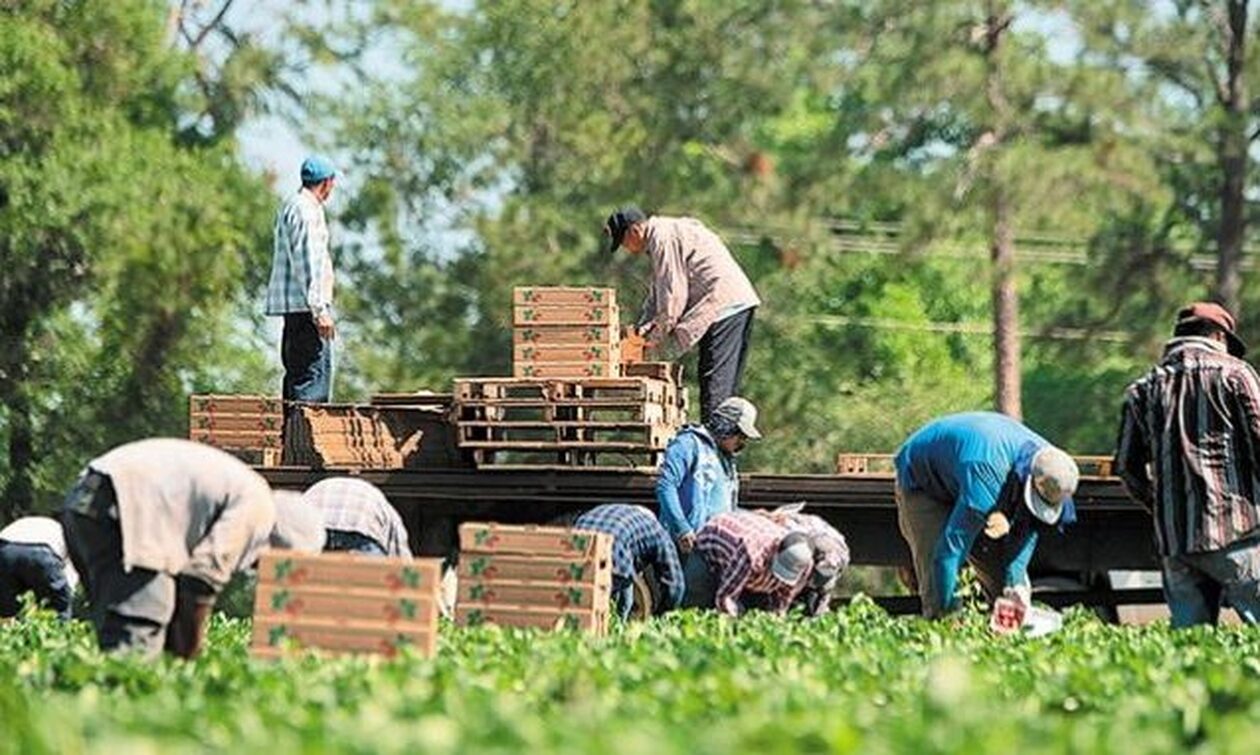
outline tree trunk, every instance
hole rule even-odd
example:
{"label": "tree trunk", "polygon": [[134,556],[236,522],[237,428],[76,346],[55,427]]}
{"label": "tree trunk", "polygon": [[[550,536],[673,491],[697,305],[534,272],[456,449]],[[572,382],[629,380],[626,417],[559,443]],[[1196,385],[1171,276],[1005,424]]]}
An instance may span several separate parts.
{"label": "tree trunk", "polygon": [[993,186],[992,213],[992,239],[991,254],[992,274],[991,291],[993,314],[994,351],[995,409],[1019,420],[1022,416],[1019,322],[1015,264],[1014,234],[1008,197],[999,186]]}
{"label": "tree trunk", "polygon": [[994,397],[996,410],[1018,419],[1022,416],[1019,324],[1012,200],[1003,177],[999,157],[1009,135],[1011,120],[1011,108],[1003,89],[1001,64],[999,55],[1003,38],[1013,19],[1006,2],[991,2],[985,24],[984,47],[986,97],[992,120],[990,153],[987,163],[986,179],[991,215],[991,300],[994,340]]}
{"label": "tree trunk", "polygon": [[1245,77],[1247,0],[1229,0],[1228,5],[1228,38],[1222,41],[1226,54],[1226,78],[1220,85],[1220,104],[1224,113],[1218,131],[1218,162],[1221,172],[1220,196],[1221,216],[1218,234],[1218,263],[1215,295],[1219,301],[1237,315],[1240,307],[1242,253],[1246,227],[1245,202],[1244,194],[1247,177],[1249,139],[1247,117],[1247,90]]}

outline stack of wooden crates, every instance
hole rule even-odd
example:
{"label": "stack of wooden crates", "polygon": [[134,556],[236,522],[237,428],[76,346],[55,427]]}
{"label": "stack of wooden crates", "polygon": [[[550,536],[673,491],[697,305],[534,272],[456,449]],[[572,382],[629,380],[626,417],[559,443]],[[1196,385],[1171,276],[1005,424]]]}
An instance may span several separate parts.
{"label": "stack of wooden crates", "polygon": [[514,291],[513,334],[513,376],[528,378],[569,378],[616,377],[621,373],[620,324],[615,289],[590,287],[517,287]]}
{"label": "stack of wooden crates", "polygon": [[275,466],[280,463],[284,417],[284,402],[279,398],[257,395],[224,395],[204,394],[189,396],[189,439],[220,448],[252,464],[260,466]]}
{"label": "stack of wooden crates", "polygon": [[277,657],[289,649],[317,649],[334,653],[394,655],[405,646],[424,656],[434,655],[438,629],[441,559],[382,558],[344,553],[307,554],[288,551],[269,551],[261,557],[255,604],[251,652],[258,657]]}
{"label": "stack of wooden crates", "polygon": [[459,589],[455,616],[460,625],[496,624],[504,626],[578,629],[602,636],[608,629],[612,572],[612,536],[603,533],[556,527],[502,525],[495,523],[467,523],[460,526]]}

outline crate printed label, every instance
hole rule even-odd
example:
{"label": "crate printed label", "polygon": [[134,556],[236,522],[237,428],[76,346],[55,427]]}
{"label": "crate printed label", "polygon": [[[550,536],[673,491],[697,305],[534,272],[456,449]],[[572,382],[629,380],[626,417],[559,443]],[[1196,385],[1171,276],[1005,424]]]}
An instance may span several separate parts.
{"label": "crate printed label", "polygon": [[[590,343],[600,343],[608,340],[609,336],[606,328],[600,327],[590,327],[583,330],[580,335],[583,340]],[[533,328],[525,327],[518,330],[521,340],[525,342],[534,343],[541,341],[549,331]]]}
{"label": "crate printed label", "polygon": [[[479,577],[493,578],[500,574],[500,568],[494,564],[493,557],[487,556],[473,558],[469,563],[469,570],[472,576]],[[587,564],[581,563],[574,563],[556,567],[555,576],[561,581],[583,581],[587,574]]]}
{"label": "crate printed label", "polygon": [[[281,589],[272,594],[270,600],[271,609],[276,612],[282,612],[292,617],[300,615],[308,605],[300,596],[296,596],[289,590]],[[405,598],[401,598],[382,606],[382,612],[386,620],[390,622],[396,622],[403,619],[413,620],[417,619],[419,605],[416,600]]]}
{"label": "crate printed label", "polygon": [[[579,316],[589,322],[602,322],[606,320],[608,309],[602,306],[590,306],[582,309]],[[541,322],[546,316],[546,311],[531,307],[525,307],[520,310],[520,319],[525,322]]]}
{"label": "crate printed label", "polygon": [[[591,288],[573,292],[583,303],[597,304],[606,303],[609,293],[607,289]],[[522,300],[528,303],[536,303],[547,297],[548,289],[525,288],[520,290]]]}
{"label": "crate printed label", "polygon": [[[595,361],[607,359],[609,356],[609,349],[601,346],[587,346],[580,350],[579,357],[586,361]],[[521,349],[521,359],[524,361],[534,361],[542,358],[546,356],[547,352],[540,351],[538,347],[528,346]]]}
{"label": "crate printed label", "polygon": [[[578,533],[558,536],[556,543],[564,550],[583,554],[590,546],[593,538],[589,535]],[[492,548],[499,544],[502,539],[492,528],[482,528],[475,531],[473,537],[476,547]]]}
{"label": "crate printed label", "polygon": [[[293,585],[301,585],[311,580],[311,571],[307,566],[299,565],[292,559],[284,558],[275,562],[273,574],[275,582]],[[423,583],[421,569],[409,566],[403,566],[396,572],[387,573],[384,578],[385,585],[391,590],[414,589],[420,588]]]}

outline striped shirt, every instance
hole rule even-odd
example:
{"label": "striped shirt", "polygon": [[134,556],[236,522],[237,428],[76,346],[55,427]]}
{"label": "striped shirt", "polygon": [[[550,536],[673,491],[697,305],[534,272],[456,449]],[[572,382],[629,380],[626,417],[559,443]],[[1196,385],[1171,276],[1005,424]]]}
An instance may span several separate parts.
{"label": "striped shirt", "polygon": [[1115,465],[1131,496],[1152,512],[1160,553],[1169,556],[1217,550],[1257,533],[1260,527],[1260,380],[1251,365],[1228,354],[1225,345],[1200,337],[1181,337],[1168,342],[1162,363],[1127,388]]}
{"label": "striped shirt", "polygon": [[379,488],[363,480],[345,477],[325,478],[303,492],[303,501],[321,510],[325,529],[358,533],[372,539],[384,549],[387,555],[408,558],[412,556],[408,543],[408,533],[400,516]]}
{"label": "striped shirt", "polygon": [[685,584],[678,554],[673,541],[651,511],[642,506],[621,504],[609,504],[596,507],[578,517],[573,524],[575,528],[607,533],[613,536],[613,575],[622,579],[632,579],[650,565],[661,586],[665,611],[677,607],[682,601]]}
{"label": "striped shirt", "polygon": [[277,213],[274,229],[273,261],[266,297],[266,315],[310,312],[313,316],[331,313],[333,296],[334,276],[329,243],[330,238],[323,205],[310,190],[303,188],[285,202]]}
{"label": "striped shirt", "polygon": [[781,613],[786,611],[795,597],[804,587],[808,578],[808,571],[794,584],[785,584],[772,575],[771,566],[782,539],[789,531],[761,514],[748,511],[733,511],[718,515],[707,522],[697,535],[696,548],[718,580],[714,606],[728,615],[738,615],[740,611],[739,599],[744,592],[767,594],[769,598],[769,610]]}

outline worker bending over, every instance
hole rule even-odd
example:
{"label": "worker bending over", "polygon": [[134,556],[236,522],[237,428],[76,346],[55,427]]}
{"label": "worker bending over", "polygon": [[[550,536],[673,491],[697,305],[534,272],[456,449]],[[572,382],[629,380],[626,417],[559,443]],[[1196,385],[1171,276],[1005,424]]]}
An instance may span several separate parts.
{"label": "worker bending over", "polygon": [[320,481],[302,493],[302,502],[316,509],[321,515],[326,532],[325,551],[343,551],[383,556],[411,558],[408,532],[399,514],[378,487],[364,480],[346,477],[331,477]]}
{"label": "worker bending over", "polygon": [[964,557],[972,563],[990,600],[1004,592],[1028,604],[1032,590],[1027,571],[1040,534],[1075,521],[1073,498],[1080,474],[1073,459],[1022,424],[1007,416],[986,411],[948,415],[919,428],[897,452],[895,493],[900,531],[910,547],[924,616],[936,618],[956,608],[955,589]]}
{"label": "worker bending over", "polygon": [[715,516],[700,531],[697,538],[696,551],[703,559],[716,586],[712,605],[722,612],[735,617],[744,611],[743,598],[760,596],[758,604],[775,613],[785,613],[794,600],[806,586],[813,566],[813,550],[806,534],[789,530],[775,523],[762,514],[746,511],[733,511]]}
{"label": "worker bending over", "polygon": [[678,554],[673,542],[651,511],[641,505],[608,504],[594,507],[576,519],[573,526],[578,529],[607,533],[613,537],[612,570],[613,574],[612,593],[613,603],[622,619],[628,618],[634,606],[634,582],[637,575],[649,578],[655,583],[653,593],[660,598],[654,613],[663,613],[678,607],[682,600],[685,586]]}
{"label": "worker bending over", "polygon": [[828,611],[840,578],[850,562],[850,551],[845,538],[838,530],[820,517],[802,512],[804,504],[798,503],[771,510],[757,510],[787,530],[804,533],[808,538],[814,554],[813,566],[808,584],[797,597],[795,602],[805,607],[806,612],[813,617]]}
{"label": "worker bending over", "polygon": [[187,659],[199,653],[208,616],[217,595],[234,572],[250,568],[267,545],[318,552],[324,539],[319,517],[305,507],[276,503],[265,480],[243,462],[218,449],[180,439],[151,439],[125,444],[91,461],[66,497],[63,520],[69,553],[86,586],[99,645],[105,651],[131,650],[152,658],[164,651]]}
{"label": "worker bending over", "polygon": [[0,531],[0,619],[17,616],[20,608],[20,596],[30,591],[40,603],[53,610],[63,619],[71,618],[73,595],[78,583],[78,576],[68,557],[62,525],[54,519],[40,516],[18,518]]}

